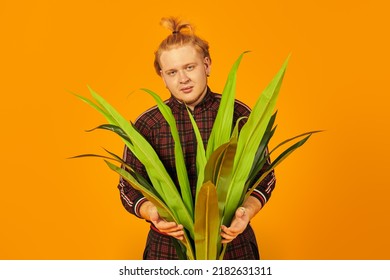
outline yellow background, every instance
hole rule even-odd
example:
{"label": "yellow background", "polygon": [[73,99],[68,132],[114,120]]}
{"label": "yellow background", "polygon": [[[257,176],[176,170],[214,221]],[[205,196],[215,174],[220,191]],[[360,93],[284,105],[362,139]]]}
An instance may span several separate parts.
{"label": "yellow background", "polygon": [[103,153],[102,146],[121,155],[123,144],[117,137],[103,131],[89,133],[83,132],[105,122],[99,114],[68,92],[72,91],[88,96],[87,84],[101,94],[129,119],[133,120],[143,111],[154,104],[154,100],[137,89],[144,87],[154,90],[164,98],[169,96],[152,66],[154,49],[169,32],[158,25],[162,16],[176,15],[195,23],[199,35],[209,40],[213,62],[210,85],[214,91],[221,92],[231,65],[242,51],[252,50],[244,59],[239,70],[237,97],[251,106],[288,55],[292,55],[278,102],[278,129],[270,148],[284,139],[309,130],[324,129],[324,133],[315,135],[300,149],[277,168],[277,186],[269,203],[253,221],[263,259],[390,259],[389,222],[390,199],[389,158],[389,26],[389,1],[302,1],[217,1],[74,1],[20,1],[2,0],[0,7],[1,176],[0,181],[0,259],[141,259],[148,225],[125,211],[120,202],[116,185],[119,178],[99,159],[66,160],[71,156],[84,153]]}

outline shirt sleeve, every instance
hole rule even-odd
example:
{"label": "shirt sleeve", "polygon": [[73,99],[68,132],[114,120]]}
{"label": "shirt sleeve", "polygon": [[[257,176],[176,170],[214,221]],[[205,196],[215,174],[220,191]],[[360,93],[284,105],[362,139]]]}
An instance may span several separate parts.
{"label": "shirt sleeve", "polygon": [[[276,183],[276,177],[274,171],[271,171],[260,183],[257,188],[255,188],[251,195],[259,200],[262,206],[262,207],[268,202],[275,187]],[[270,163],[269,159],[264,165],[262,169],[257,176],[258,179],[263,174],[270,164]]]}
{"label": "shirt sleeve", "polygon": [[[256,189],[250,195],[258,199],[263,207],[269,200],[274,189],[276,184],[276,179],[274,171],[271,171],[260,183]],[[234,118],[234,122],[236,122],[240,116],[249,116],[251,111],[250,108],[243,103],[237,100],[235,106]],[[259,178],[265,171],[269,167],[270,163],[271,163],[269,159],[264,165],[262,169],[256,177]],[[246,123],[247,119],[245,119],[240,122],[239,127],[240,131],[243,126]],[[267,149],[267,155],[268,153],[268,147]]]}
{"label": "shirt sleeve", "polygon": [[[135,189],[122,177],[120,177],[118,187],[120,194],[120,198],[123,205],[126,210],[137,217],[141,218],[139,210],[142,204],[147,200],[140,191]],[[148,179],[146,170],[143,165],[134,155],[127,146],[124,146],[123,159],[127,164],[133,168],[135,172],[136,172],[145,178]],[[141,122],[136,122],[135,127],[145,136],[148,131],[143,129],[142,128]],[[123,165],[122,168],[126,169]]]}

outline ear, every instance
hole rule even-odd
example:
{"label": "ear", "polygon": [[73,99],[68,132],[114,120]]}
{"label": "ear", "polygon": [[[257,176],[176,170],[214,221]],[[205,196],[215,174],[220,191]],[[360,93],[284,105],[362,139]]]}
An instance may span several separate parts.
{"label": "ear", "polygon": [[204,63],[207,76],[209,76],[211,72],[211,61],[209,57],[205,57],[204,59]]}

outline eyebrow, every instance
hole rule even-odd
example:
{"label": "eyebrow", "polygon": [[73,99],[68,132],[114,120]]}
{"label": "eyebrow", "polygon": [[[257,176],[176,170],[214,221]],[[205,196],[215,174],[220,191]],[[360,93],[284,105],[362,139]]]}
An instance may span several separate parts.
{"label": "eyebrow", "polygon": [[[185,64],[180,67],[185,68],[189,66],[190,65],[197,65],[199,64],[195,62],[192,62]],[[166,73],[173,71],[177,71],[177,68],[172,68],[170,69],[164,70],[165,74]]]}

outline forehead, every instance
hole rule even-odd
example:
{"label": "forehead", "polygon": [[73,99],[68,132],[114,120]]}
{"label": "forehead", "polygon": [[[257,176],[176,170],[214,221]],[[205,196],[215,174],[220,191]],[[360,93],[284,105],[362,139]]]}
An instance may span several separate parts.
{"label": "forehead", "polygon": [[194,46],[190,45],[182,46],[163,51],[160,57],[160,65],[162,69],[166,69],[179,68],[182,66],[193,63],[198,63],[202,61],[202,57],[201,56]]}

